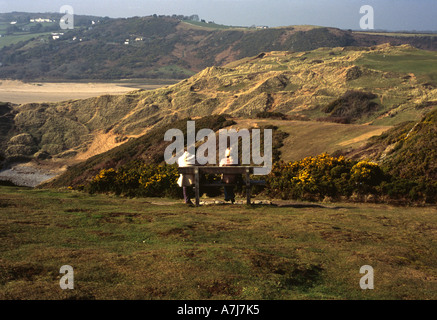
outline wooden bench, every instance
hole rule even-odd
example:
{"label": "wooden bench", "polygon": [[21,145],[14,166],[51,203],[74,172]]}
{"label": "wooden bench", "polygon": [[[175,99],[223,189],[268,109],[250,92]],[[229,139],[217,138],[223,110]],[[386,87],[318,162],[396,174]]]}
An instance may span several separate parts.
{"label": "wooden bench", "polygon": [[199,206],[200,188],[201,186],[208,187],[217,187],[232,186],[235,184],[228,184],[220,182],[212,183],[200,183],[200,174],[226,174],[245,175],[246,193],[246,203],[250,205],[251,191],[251,185],[264,185],[266,181],[260,180],[250,180],[250,176],[253,172],[254,167],[248,166],[190,166],[188,167],[182,167],[178,168],[179,174],[190,174],[194,175],[195,179],[194,188],[195,186],[195,202],[196,206]]}

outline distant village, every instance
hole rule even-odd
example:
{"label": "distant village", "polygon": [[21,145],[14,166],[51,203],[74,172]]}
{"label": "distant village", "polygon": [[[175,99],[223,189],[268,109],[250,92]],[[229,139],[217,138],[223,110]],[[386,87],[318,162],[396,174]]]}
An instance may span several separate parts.
{"label": "distant village", "polygon": [[[30,20],[29,18],[29,23],[33,24],[44,23],[50,23],[52,24],[59,23],[59,20],[52,19],[48,18],[31,18]],[[57,40],[61,38],[65,34],[62,32],[52,32],[50,37],[54,40]],[[9,24],[13,26],[17,25],[18,21],[10,21]],[[82,41],[83,39],[75,37],[72,38],[73,41],[79,40],[77,41]],[[91,21],[91,25],[94,25],[101,21]],[[29,31],[24,28],[21,29],[24,31]],[[0,34],[0,37],[4,36]]]}
{"label": "distant village", "polygon": [[[200,19],[198,15],[185,16],[181,15],[172,15],[171,17],[177,19],[181,21],[190,21],[199,22],[207,24],[215,24],[215,21],[207,21],[204,19]],[[30,18],[28,22],[32,24],[45,23],[56,23],[60,22],[54,19],[46,18]],[[128,45],[139,42],[148,40],[141,36],[130,35],[130,38],[125,39],[123,43],[124,45]],[[64,36],[64,32],[51,32],[51,38],[54,40],[59,40]],[[248,28],[253,29],[267,29],[270,27],[264,25],[260,26],[253,25]],[[73,41],[83,41],[83,39],[75,36],[70,39]],[[10,25],[17,25],[18,21],[10,21]],[[94,25],[101,21],[91,21],[91,25]],[[152,17],[167,17],[163,15],[156,15],[156,14]],[[4,36],[0,34],[0,37]]]}

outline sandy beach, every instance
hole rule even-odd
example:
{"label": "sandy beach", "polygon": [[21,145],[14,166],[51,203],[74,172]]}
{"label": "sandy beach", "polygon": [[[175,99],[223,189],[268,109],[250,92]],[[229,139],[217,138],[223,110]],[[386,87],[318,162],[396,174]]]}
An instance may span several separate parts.
{"label": "sandy beach", "polygon": [[66,168],[52,168],[52,169],[36,166],[34,163],[30,162],[29,163],[17,164],[13,165],[9,168],[0,171],[0,181],[9,181],[13,183],[18,186],[35,187],[40,184],[53,178],[65,171]]}
{"label": "sandy beach", "polygon": [[20,104],[36,102],[55,102],[76,99],[84,99],[98,96],[106,94],[122,94],[133,91],[137,89],[145,89],[151,90],[164,86],[162,85],[134,85],[128,84],[124,85],[116,83],[57,83],[35,82],[25,82],[14,80],[0,80],[0,102],[11,102],[16,104]]}

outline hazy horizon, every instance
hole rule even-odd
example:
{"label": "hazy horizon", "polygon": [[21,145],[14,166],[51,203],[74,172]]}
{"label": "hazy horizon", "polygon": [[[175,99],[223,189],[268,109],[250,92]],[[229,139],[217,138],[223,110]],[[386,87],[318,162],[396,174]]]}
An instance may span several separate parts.
{"label": "hazy horizon", "polygon": [[14,2],[0,0],[0,12],[59,12],[60,6],[69,5],[73,7],[74,14],[104,16],[115,18],[124,18],[136,16],[148,16],[153,14],[164,15],[170,15],[174,14],[187,15],[197,14],[200,18],[220,24],[236,26],[266,25],[272,27],[295,25],[314,25],[347,29],[359,29],[362,15],[359,11],[361,6],[370,5],[374,8],[375,18],[375,29],[394,31],[437,31],[437,0],[369,0],[365,1],[355,0],[273,0],[269,1],[253,0],[152,0],[145,1],[137,0],[97,0],[93,1],[85,0],[42,0],[38,1],[30,0],[18,0]]}

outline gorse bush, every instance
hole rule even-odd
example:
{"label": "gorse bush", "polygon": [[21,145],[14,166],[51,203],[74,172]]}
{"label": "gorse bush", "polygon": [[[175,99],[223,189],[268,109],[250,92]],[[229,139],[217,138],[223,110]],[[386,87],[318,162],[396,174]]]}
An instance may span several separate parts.
{"label": "gorse bush", "polygon": [[352,183],[356,185],[355,189],[360,193],[375,193],[376,191],[375,187],[379,185],[386,178],[382,170],[379,165],[373,162],[364,161],[360,161],[354,165],[351,169],[351,174],[350,178]]}
{"label": "gorse bush", "polygon": [[267,177],[267,192],[269,196],[285,199],[291,199],[312,200],[323,199],[325,196],[336,197],[341,194],[351,194],[353,190],[351,183],[352,169],[355,163],[342,157],[332,157],[327,154],[323,154],[318,156],[305,158],[299,161],[286,163],[282,161],[275,163],[270,174]]}
{"label": "gorse bush", "polygon": [[144,164],[144,163],[121,168],[116,170],[112,168],[102,170],[92,179],[87,188],[90,193],[99,192],[108,192],[120,195],[137,196],[164,197],[175,197],[180,195],[180,191],[177,182],[179,175],[177,170],[177,166],[171,165],[164,165]]}
{"label": "gorse bush", "polygon": [[420,183],[413,180],[403,179],[386,173],[377,163],[366,161],[357,161],[346,159],[342,157],[333,157],[327,154],[323,154],[315,157],[308,157],[296,162],[277,162],[273,167],[272,171],[267,177],[267,183],[266,192],[269,196],[274,198],[304,200],[322,200],[326,197],[334,199],[343,199],[362,200],[369,196],[373,199],[386,200],[394,200],[411,202],[416,201],[435,202],[435,196],[436,184],[426,183]]}
{"label": "gorse bush", "polygon": [[[147,164],[139,162],[135,162],[131,164],[121,167],[116,170],[114,168],[102,169],[87,185],[86,190],[91,193],[113,193],[119,195],[147,197],[167,197],[176,198],[182,196],[182,189],[176,184],[179,176],[177,165],[158,164]],[[212,174],[207,174],[201,177],[201,182],[206,183],[218,182],[222,179],[220,175]],[[201,194],[205,193],[209,196],[219,196],[221,192],[216,188],[201,187]],[[237,190],[241,191],[241,185]]]}
{"label": "gorse bush", "polygon": [[[368,161],[358,161],[347,159],[342,156],[334,157],[326,153],[313,157],[307,157],[299,161],[291,162],[278,161],[274,163],[271,174],[253,179],[266,179],[266,187],[254,187],[251,193],[287,200],[297,200],[320,201],[328,197],[333,200],[376,201],[421,202],[435,203],[436,197],[437,183],[410,180],[394,176],[387,173],[376,163]],[[102,170],[91,180],[86,188],[89,192],[110,193],[129,196],[166,197],[178,198],[182,196],[182,189],[176,184],[179,176],[177,166],[164,164],[147,164],[138,161],[121,167],[117,169],[111,168]],[[209,196],[219,196],[221,192],[219,188],[202,188],[201,194],[205,193]],[[216,182],[221,179],[219,175],[206,175],[200,178],[202,182]],[[235,192],[244,194],[244,182],[235,189]]]}

